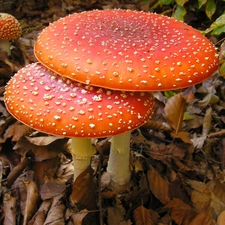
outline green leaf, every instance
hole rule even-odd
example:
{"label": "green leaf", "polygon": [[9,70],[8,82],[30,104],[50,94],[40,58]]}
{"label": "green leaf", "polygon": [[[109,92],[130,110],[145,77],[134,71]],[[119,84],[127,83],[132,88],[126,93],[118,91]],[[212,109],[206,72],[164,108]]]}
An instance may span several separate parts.
{"label": "green leaf", "polygon": [[159,0],[160,4],[164,5],[168,5],[172,3],[173,3],[174,0]]}
{"label": "green leaf", "polygon": [[219,27],[215,29],[212,31],[212,35],[219,35],[223,33],[225,33],[225,24],[221,27]]}
{"label": "green leaf", "polygon": [[[220,29],[220,32],[224,32],[225,20],[225,14],[224,14],[222,15],[213,22],[209,28],[202,32],[204,34],[206,34],[213,31],[213,32],[217,32],[215,30],[219,31],[217,30]],[[221,29],[222,27],[222,31]]]}
{"label": "green leaf", "polygon": [[185,3],[189,1],[190,0],[176,0],[176,3],[181,6],[184,6]]}
{"label": "green leaf", "polygon": [[215,0],[208,0],[206,5],[205,12],[208,18],[211,19],[212,15],[215,13],[216,9],[216,5],[214,1]]}
{"label": "green leaf", "polygon": [[207,0],[198,0],[199,8],[199,9],[204,5],[206,4]]}
{"label": "green leaf", "polygon": [[174,18],[181,21],[184,21],[184,16],[186,15],[186,11],[185,7],[181,6],[182,5],[177,5],[176,9],[173,15]]}
{"label": "green leaf", "polygon": [[170,98],[174,96],[175,94],[176,96],[176,92],[174,91],[165,91],[164,93],[167,98]]}
{"label": "green leaf", "polygon": [[220,75],[224,77],[225,79],[225,62],[221,62],[219,68]]}

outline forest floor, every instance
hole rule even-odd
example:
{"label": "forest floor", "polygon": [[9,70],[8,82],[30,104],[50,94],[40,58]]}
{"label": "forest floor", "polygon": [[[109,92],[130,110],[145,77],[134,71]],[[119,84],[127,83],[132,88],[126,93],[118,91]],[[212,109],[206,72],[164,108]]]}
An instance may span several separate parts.
{"label": "forest floor", "polygon": [[[132,179],[126,191],[121,194],[110,189],[106,169],[110,146],[109,139],[95,140],[96,153],[92,160],[92,167],[85,171],[73,184],[73,163],[69,148],[70,140],[37,132],[15,120],[6,110],[3,95],[5,86],[9,79],[21,68],[30,63],[37,61],[33,53],[34,43],[39,33],[52,22],[70,13],[96,9],[107,9],[118,8],[148,11],[152,0],[147,3],[137,1],[73,0],[35,0],[24,0],[12,1],[2,0],[0,4],[0,12],[6,12],[12,14],[20,21],[23,31],[22,36],[12,43],[12,52],[10,57],[0,51],[0,188],[0,224],[9,225],[23,224],[36,225],[77,225],[81,224],[90,225],[170,225],[174,224],[183,225],[215,225],[219,215],[223,216],[225,211],[225,80],[218,72],[211,78],[195,87],[191,101],[185,102],[185,115],[182,124],[182,131],[188,139],[173,138],[174,126],[179,126],[176,115],[180,113],[182,91],[173,92],[169,102],[169,93],[154,92],[157,106],[152,119],[139,129],[132,132],[131,141],[131,154],[130,167],[132,171]],[[206,29],[210,24],[203,14],[199,19],[189,16],[186,21],[200,29]],[[168,5],[163,8],[155,8],[156,12],[170,15],[172,11]],[[221,44],[222,36],[209,36],[212,42],[219,48]],[[165,106],[169,103],[173,114],[172,118],[166,117]],[[225,217],[221,217],[224,222],[219,224],[225,224]]]}

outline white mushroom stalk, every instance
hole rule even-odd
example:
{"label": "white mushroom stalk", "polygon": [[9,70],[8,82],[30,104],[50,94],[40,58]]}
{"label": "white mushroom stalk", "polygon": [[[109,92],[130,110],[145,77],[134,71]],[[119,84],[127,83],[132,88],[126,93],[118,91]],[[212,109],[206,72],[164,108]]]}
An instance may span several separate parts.
{"label": "white mushroom stalk", "polygon": [[115,187],[115,189],[122,190],[127,188],[127,184],[129,184],[130,179],[131,175],[130,168],[130,139],[131,133],[130,131],[119,135],[113,136],[110,141],[111,143],[110,153],[108,163],[107,171],[110,175],[111,179],[111,186]]}
{"label": "white mushroom stalk", "polygon": [[90,165],[91,163],[91,159],[95,152],[94,148],[91,142],[91,139],[81,138],[72,138],[71,141],[71,154],[73,159],[74,169],[74,181],[76,180],[78,176],[84,172]]}

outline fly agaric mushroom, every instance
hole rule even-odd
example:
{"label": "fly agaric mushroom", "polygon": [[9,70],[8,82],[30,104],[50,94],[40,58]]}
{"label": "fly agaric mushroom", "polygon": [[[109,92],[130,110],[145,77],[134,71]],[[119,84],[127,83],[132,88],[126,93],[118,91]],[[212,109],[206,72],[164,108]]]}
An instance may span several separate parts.
{"label": "fly agaric mushroom", "polygon": [[213,44],[198,31],[184,23],[162,15],[137,11],[127,10],[95,10],[85,12],[72,14],[60,19],[44,29],[39,36],[35,44],[35,54],[38,60],[47,67],[61,75],[80,82],[92,85],[111,89],[135,91],[152,91],[171,90],[183,88],[199,83],[211,76],[218,68],[218,55]]}
{"label": "fly agaric mushroom", "polygon": [[5,13],[0,13],[0,50],[3,51],[7,52],[8,55],[10,55],[10,45],[9,41],[11,40],[15,40],[16,39],[21,35],[22,31],[20,24],[17,19],[13,16],[9,14]]}
{"label": "fly agaric mushroom", "polygon": [[[39,63],[33,63],[20,70],[7,84],[4,96],[6,106],[9,112],[18,120],[32,128],[46,133],[61,136],[72,137],[72,154],[74,161],[74,179],[89,166],[91,157],[94,154],[91,142],[91,138],[119,135],[123,137],[129,136],[130,132],[134,129],[145,123],[153,113],[154,109],[154,99],[151,93],[137,93],[114,91],[82,84],[60,76],[51,71]],[[129,163],[129,144],[125,149],[124,142],[126,146],[126,141],[121,141],[120,145],[122,150],[124,151],[121,157],[119,168],[114,168],[116,176],[119,174],[120,178],[127,180],[130,176]]]}

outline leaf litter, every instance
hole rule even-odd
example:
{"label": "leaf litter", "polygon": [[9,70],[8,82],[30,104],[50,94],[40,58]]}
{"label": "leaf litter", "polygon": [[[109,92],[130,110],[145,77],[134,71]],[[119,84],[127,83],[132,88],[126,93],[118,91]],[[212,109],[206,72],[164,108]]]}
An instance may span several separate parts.
{"label": "leaf litter", "polygon": [[[214,224],[223,225],[225,220],[225,185],[224,181],[225,155],[225,91],[224,78],[218,75],[191,89],[184,91],[163,93],[159,92],[154,93],[156,100],[157,108],[153,118],[139,129],[132,132],[131,141],[131,157],[130,162],[132,173],[131,184],[125,193],[117,193],[110,189],[108,176],[106,169],[110,145],[108,139],[93,140],[97,153],[93,159],[92,166],[82,173],[74,184],[73,179],[73,164],[69,149],[69,143],[68,139],[50,136],[33,130],[15,120],[5,109],[3,99],[4,86],[13,74],[25,65],[36,61],[33,52],[33,45],[39,32],[50,23],[69,13],[99,8],[123,8],[145,10],[147,6],[135,1],[72,1],[68,0],[60,1],[30,1],[27,5],[23,0],[11,5],[11,1],[3,11],[15,14],[21,22],[23,29],[23,35],[18,40],[13,42],[12,55],[0,54],[0,145],[0,179],[1,183],[0,224],[57,225],[65,224],[110,225],[169,225],[173,224],[184,225],[210,225]],[[220,71],[223,76],[224,46],[223,42],[220,53],[221,63]]]}

